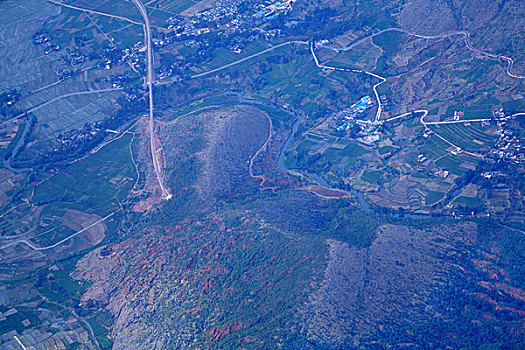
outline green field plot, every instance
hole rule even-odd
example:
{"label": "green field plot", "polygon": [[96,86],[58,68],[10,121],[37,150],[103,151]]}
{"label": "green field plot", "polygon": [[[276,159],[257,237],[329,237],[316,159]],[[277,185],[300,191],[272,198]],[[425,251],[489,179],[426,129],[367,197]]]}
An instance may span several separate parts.
{"label": "green field plot", "polygon": [[381,180],[383,171],[371,171],[365,170],[362,175],[362,179],[363,179],[371,183],[377,184],[375,183],[377,183]]}
{"label": "green field plot", "polygon": [[380,73],[383,69],[385,64],[389,57],[390,57],[399,51],[403,42],[405,42],[407,38],[407,35],[399,32],[393,31],[389,31],[373,37],[373,42],[383,50],[383,55],[378,58],[377,66],[374,72]]}
{"label": "green field plot", "polygon": [[452,118],[455,112],[459,112],[464,111],[464,105],[460,104],[456,105],[452,105],[448,106],[446,111],[445,116],[447,118]]}
{"label": "green field plot", "polygon": [[356,162],[367,150],[353,142],[345,141],[342,144],[339,140],[337,147],[333,147],[333,139],[324,141],[310,139],[306,139],[297,145],[293,153],[285,159],[290,168],[303,168],[311,172],[323,174],[333,169],[338,168],[343,169],[353,167]]}
{"label": "green field plot", "polygon": [[211,62],[204,67],[204,71],[217,68],[236,61],[257,53],[261,52],[271,47],[269,45],[263,42],[254,42],[256,43],[251,43],[244,49],[240,53],[236,53],[226,48],[219,48],[215,50],[212,54],[213,58],[212,58]]}
{"label": "green field plot", "polygon": [[90,0],[69,0],[65,2],[68,5],[108,14],[114,16],[121,16],[138,22],[142,22],[142,18],[138,10],[132,2],[124,1],[98,0],[94,1]]}
{"label": "green field plot", "polygon": [[174,14],[173,12],[169,12],[159,9],[152,9],[148,6],[146,6],[147,10],[149,14],[150,23],[152,27],[165,28],[167,28],[169,24],[168,23],[168,19],[175,15]]}
{"label": "green field plot", "polygon": [[450,171],[450,173],[460,176],[464,174],[468,169],[465,168],[460,165],[464,162],[461,158],[461,157],[450,155],[448,155],[441,158],[435,162],[435,166],[441,169],[444,169]]}
{"label": "green field plot", "polygon": [[349,143],[343,150],[343,152],[344,156],[350,158],[348,159],[356,160],[360,157],[367,152],[367,150],[355,143]]}
{"label": "green field plot", "polygon": [[[21,138],[25,128],[25,124],[26,122],[25,121],[18,125],[18,127],[15,136],[11,139],[7,145],[0,148],[0,159],[6,159],[4,158],[6,155],[10,155],[13,150],[20,139]],[[8,132],[12,132],[15,130],[10,128],[9,127]]]}
{"label": "green field plot", "polygon": [[129,48],[140,41],[144,43],[144,34],[142,27],[139,25],[127,22],[120,19],[102,16],[92,15],[90,17],[92,22],[96,25],[95,32],[98,38],[103,41],[103,46],[112,46],[108,39],[116,46],[121,49]]}
{"label": "green field plot", "polygon": [[413,167],[417,166],[419,164],[418,159],[418,153],[416,152],[407,152],[404,157],[404,163]]}
{"label": "green field plot", "polygon": [[1,235],[6,236],[13,236],[21,234],[33,228],[37,222],[35,218],[36,212],[29,205],[21,204],[16,210],[12,210],[5,213],[0,218],[0,231]]}
{"label": "green field plot", "polygon": [[357,68],[372,71],[375,67],[376,60],[381,56],[381,51],[378,47],[373,45],[370,43],[362,43],[357,45],[351,49],[346,51],[342,51],[333,59],[326,64],[331,65],[338,67]]}
{"label": "green field plot", "polygon": [[504,208],[508,206],[509,204],[508,196],[505,194],[499,193],[495,193],[490,197],[490,201],[489,199],[491,205],[497,208]]}
{"label": "green field plot", "polygon": [[121,92],[108,92],[101,94],[83,95],[64,98],[33,112],[37,118],[39,123],[43,125],[46,134],[55,137],[59,134],[68,130],[82,128],[86,123],[90,123],[107,118],[114,107],[113,106]]}
{"label": "green field plot", "polygon": [[302,153],[310,152],[314,152],[320,149],[322,145],[316,141],[307,139],[299,144],[294,151],[299,152],[304,152]]}
{"label": "green field plot", "polygon": [[65,205],[69,203],[80,204],[90,212],[103,216],[119,208],[119,202],[124,199],[133,184],[136,175],[129,151],[129,144],[131,140],[131,135],[126,135],[110,143],[96,153],[70,165],[61,172],[45,181],[36,187],[33,199],[36,203],[44,204],[59,201]]}
{"label": "green field plot", "polygon": [[56,18],[59,13],[58,9],[51,3],[33,0],[23,2],[17,1],[6,1],[0,2],[0,38],[2,43],[0,47],[0,55],[2,59],[0,63],[0,91],[16,88],[22,91],[42,86],[43,82],[56,80],[53,68],[53,63],[61,58],[51,55],[44,56],[40,47],[36,47],[32,42],[32,37],[34,33],[41,29],[43,17]]}
{"label": "green field plot", "polygon": [[439,138],[434,136],[430,136],[432,137],[427,138],[425,144],[419,149],[420,153],[424,155],[426,158],[434,160],[443,156],[449,153],[446,149],[451,146]]}
{"label": "green field plot", "polygon": [[104,349],[111,349],[112,345],[112,342],[108,336],[110,332],[102,323],[102,319],[103,311],[95,316],[87,319],[92,328],[98,343]]}
{"label": "green field plot", "polygon": [[470,152],[481,152],[490,149],[497,138],[493,133],[493,128],[484,127],[484,129],[479,122],[474,122],[470,125],[466,125],[463,123],[436,125],[430,125],[431,129],[455,145]]}
{"label": "green field plot", "polygon": [[523,112],[525,109],[525,99],[521,98],[523,99],[512,100],[507,102],[502,103],[503,107],[506,112],[511,113]]}
{"label": "green field plot", "polygon": [[470,62],[469,68],[471,69],[454,72],[455,75],[460,78],[465,79],[468,83],[477,81],[481,77],[491,70],[494,65],[498,64],[496,60],[486,60],[476,59]]}
{"label": "green field plot", "polygon": [[[234,79],[243,74],[250,75],[254,82],[252,88],[258,92],[259,98],[268,99],[277,93],[279,97],[279,104],[285,104],[292,105],[304,113],[315,118],[326,116],[326,113],[332,112],[335,104],[342,108],[347,106],[364,91],[368,91],[367,86],[348,84],[348,73],[341,75],[334,71],[329,80],[322,76],[322,71],[316,66],[309,53],[306,46],[300,45],[286,45],[217,72],[217,75],[229,74]],[[257,52],[261,52],[265,47],[260,47]],[[330,94],[330,99],[326,97]]]}
{"label": "green field plot", "polygon": [[474,197],[470,197],[460,196],[453,201],[454,204],[461,205],[469,207],[476,207],[480,205],[482,203],[481,202],[478,198]]}
{"label": "green field plot", "polygon": [[[135,182],[137,174],[130,155],[129,146],[132,136],[125,135],[119,139],[109,143],[99,151],[67,166],[64,170],[38,184],[34,189],[32,204],[23,203],[0,217],[0,231],[2,235],[9,236],[33,233],[27,237],[43,246],[51,245],[75,232],[72,228],[64,225],[65,215],[72,210],[81,212],[87,217],[77,223],[94,222],[96,218],[93,214],[103,217],[119,209],[122,202]],[[104,222],[110,231],[115,228],[116,222],[113,217]]]}
{"label": "green field plot", "polygon": [[[38,315],[32,310],[28,308],[17,308],[16,310],[17,312],[6,317],[4,320],[0,321],[0,334],[5,334],[11,331],[16,330],[18,333],[25,329],[40,323]],[[25,327],[23,323],[26,320],[30,322]],[[8,310],[3,310],[1,311],[5,312]]]}
{"label": "green field plot", "polygon": [[391,152],[397,148],[390,146],[382,146],[384,147],[379,147],[378,150],[380,155],[384,155]]}
{"label": "green field plot", "polygon": [[[286,80],[295,76],[296,71],[293,62],[287,63],[281,63],[272,67],[273,69],[266,73],[262,76],[266,84],[273,87],[273,86],[284,85],[286,84]],[[298,59],[302,63],[296,62],[300,64],[305,62],[301,59]]]}
{"label": "green field plot", "polygon": [[445,196],[445,193],[430,190],[426,190],[425,200],[425,204],[428,205],[432,205],[439,201],[440,200]]}
{"label": "green field plot", "polygon": [[[321,96],[327,93],[331,86],[323,80],[319,80],[319,70],[307,55],[299,56],[296,60],[285,63],[281,62],[276,65],[272,65],[271,69],[262,76],[264,86],[262,91],[270,93],[280,86],[283,93],[287,94],[290,102],[297,105],[307,98],[310,102],[314,102]],[[314,89],[310,88],[313,83],[318,86]],[[303,109],[305,104],[296,107]]]}
{"label": "green field plot", "polygon": [[155,0],[153,1],[148,1],[147,6],[151,8],[160,9],[164,11],[173,15],[179,14],[199,2],[200,1],[184,0]]}
{"label": "green field plot", "polygon": [[[78,301],[82,293],[84,293],[89,285],[87,282],[81,283],[72,279],[70,274],[74,269],[80,257],[69,258],[60,262],[60,269],[53,271],[51,279],[43,276],[38,279],[35,285],[42,294],[52,301],[54,306],[61,309],[64,306],[74,307],[78,305]],[[55,304],[54,303],[62,304],[62,307]]]}
{"label": "green field plot", "polygon": [[331,147],[326,150],[323,154],[323,158],[325,158],[330,161],[335,162],[341,161],[343,157],[347,157],[351,160],[356,160],[367,151],[364,148],[354,143],[350,143],[343,149]]}
{"label": "green field plot", "polygon": [[473,106],[465,107],[464,112],[465,112],[464,117],[464,119],[474,119],[491,118],[492,116],[492,105],[475,105],[477,106]]}
{"label": "green field plot", "polygon": [[61,7],[53,4],[61,14],[52,21],[41,28],[50,33],[52,37],[52,42],[64,47],[70,46],[73,42],[74,37],[78,37],[85,36],[86,39],[92,39],[97,33],[97,29],[91,19],[95,19],[94,15],[88,15],[82,11],[65,7]]}
{"label": "green field plot", "polygon": [[87,46],[83,50],[90,50],[114,45],[121,49],[129,48],[139,41],[144,42],[142,26],[116,17],[110,17],[92,13],[88,13],[75,9],[64,7],[61,10],[62,16],[56,21],[49,25],[49,30],[57,43],[64,47],[73,46],[75,37],[83,37]]}

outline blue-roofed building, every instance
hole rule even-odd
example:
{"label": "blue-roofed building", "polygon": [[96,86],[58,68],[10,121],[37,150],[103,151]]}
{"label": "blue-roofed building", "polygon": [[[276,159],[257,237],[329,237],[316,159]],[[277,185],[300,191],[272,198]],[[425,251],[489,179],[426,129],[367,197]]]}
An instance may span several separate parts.
{"label": "blue-roofed building", "polygon": [[337,126],[337,131],[342,131],[348,128],[349,124],[347,123],[345,123],[343,124],[338,127]]}
{"label": "blue-roofed building", "polygon": [[367,96],[362,97],[360,101],[364,102],[365,103],[369,103],[373,100],[372,99],[371,97],[367,95]]}
{"label": "blue-roofed building", "polygon": [[368,103],[366,102],[361,101],[357,103],[356,108],[363,110],[366,110],[368,107]]}
{"label": "blue-roofed building", "polygon": [[265,17],[264,20],[266,21],[270,21],[278,17],[279,15],[280,14],[276,13],[270,16]]}
{"label": "blue-roofed building", "polygon": [[264,10],[261,10],[257,12],[254,15],[255,17],[260,18],[266,15],[267,13],[268,15],[268,12]]}

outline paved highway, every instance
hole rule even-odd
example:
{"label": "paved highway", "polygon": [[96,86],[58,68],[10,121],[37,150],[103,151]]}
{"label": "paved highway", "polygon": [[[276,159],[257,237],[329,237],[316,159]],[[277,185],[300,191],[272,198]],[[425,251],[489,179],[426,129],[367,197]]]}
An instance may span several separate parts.
{"label": "paved highway", "polygon": [[106,220],[121,210],[120,208],[116,211],[111,213],[103,218],[102,218],[82,229],[52,245],[44,247],[39,247],[34,245],[33,243],[26,239],[17,240],[1,247],[0,248],[1,249],[7,248],[14,245],[19,244],[24,244],[36,251],[43,251],[47,250],[52,249],[62,244],[76,236],[90,229]]}
{"label": "paved highway", "polygon": [[146,36],[145,41],[147,52],[147,75],[146,80],[148,88],[149,100],[149,112],[150,144],[152,160],[156,176],[164,198],[168,200],[172,197],[169,193],[164,184],[164,182],[160,173],[160,169],[156,152],[155,142],[154,121],[154,117],[153,113],[154,109],[153,92],[153,56],[151,38],[151,28],[146,8],[140,0],[132,0],[132,1],[138,9],[144,19],[145,33]]}

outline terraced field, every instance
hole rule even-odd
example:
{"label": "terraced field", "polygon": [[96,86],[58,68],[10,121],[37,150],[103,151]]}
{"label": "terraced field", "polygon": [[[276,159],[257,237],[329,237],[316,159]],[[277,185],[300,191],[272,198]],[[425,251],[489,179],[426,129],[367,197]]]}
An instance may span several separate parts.
{"label": "terraced field", "polygon": [[355,68],[369,71],[373,71],[376,67],[376,63],[383,51],[377,46],[367,42],[364,42],[355,46],[350,50],[341,52],[334,58],[330,60],[327,64],[339,67]]}
{"label": "terraced field", "polygon": [[32,198],[33,205],[26,203],[22,203],[15,207],[8,208],[0,218],[0,231],[3,236],[23,235],[27,238],[34,238],[33,242],[43,245],[52,244],[76,231],[65,224],[64,215],[71,210],[80,210],[88,215],[100,218],[120,209],[122,203],[136,180],[137,173],[130,157],[129,145],[132,140],[132,135],[125,135],[119,139],[110,143],[99,151],[91,156],[73,163],[57,174],[49,178],[36,186]]}
{"label": "terraced field", "polygon": [[493,126],[487,126],[483,127],[479,122],[474,122],[469,125],[465,125],[464,123],[437,125],[431,125],[430,128],[444,138],[456,145],[467,151],[479,153],[489,150],[497,139],[497,137],[494,133],[495,129]]}

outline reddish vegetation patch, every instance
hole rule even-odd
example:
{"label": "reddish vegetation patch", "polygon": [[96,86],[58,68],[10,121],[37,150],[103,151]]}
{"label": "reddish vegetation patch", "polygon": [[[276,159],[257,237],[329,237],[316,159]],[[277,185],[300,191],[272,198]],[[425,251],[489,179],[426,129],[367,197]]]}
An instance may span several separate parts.
{"label": "reddish vegetation patch", "polygon": [[525,332],[525,310],[515,308],[513,303],[509,304],[505,299],[495,300],[488,296],[495,293],[514,299],[518,305],[525,302],[525,292],[521,289],[510,285],[510,280],[504,269],[496,265],[497,259],[501,253],[501,249],[494,243],[490,247],[490,252],[481,252],[482,256],[487,260],[475,259],[470,260],[477,269],[484,272],[489,279],[477,282],[479,286],[487,290],[487,294],[483,293],[476,293],[475,297],[483,302],[488,306],[490,306],[495,313],[491,315],[484,313],[480,314],[484,320],[491,321],[498,321],[502,317],[512,314],[513,319],[517,317],[518,323],[516,324],[517,328],[513,326],[507,329],[507,333],[520,333]]}
{"label": "reddish vegetation patch", "polygon": [[513,287],[505,284],[499,283],[495,284],[495,286],[501,290],[506,294],[515,299],[525,302],[525,292],[518,288]]}
{"label": "reddish vegetation patch", "polygon": [[340,198],[348,196],[348,193],[345,191],[334,189],[324,187],[315,185],[309,187],[309,190],[315,194],[321,196],[321,197],[334,198]]}
{"label": "reddish vegetation patch", "polygon": [[211,343],[211,341],[215,341],[228,334],[234,331],[238,330],[242,328],[246,328],[247,326],[246,324],[236,323],[234,323],[234,324],[226,328],[222,328],[218,327],[211,330],[210,332],[211,336],[209,340]]}
{"label": "reddish vegetation patch", "polygon": [[484,272],[492,279],[502,279],[508,282],[510,280],[509,279],[506,275],[503,269],[496,266],[491,262],[490,261],[480,260],[472,258],[471,261],[476,267]]}
{"label": "reddish vegetation patch", "polygon": [[[312,243],[310,241],[285,238],[279,235],[271,240],[257,234],[264,227],[246,220],[233,229],[226,229],[221,218],[211,217],[204,221],[185,220],[174,226],[160,230],[152,226],[135,238],[129,238],[115,245],[96,249],[80,260],[71,277],[94,282],[81,298],[83,303],[92,300],[107,307],[117,317],[112,333],[115,344],[120,348],[137,348],[138,334],[148,337],[161,348],[165,348],[165,339],[158,335],[157,330],[146,321],[151,313],[168,315],[163,320],[168,324],[178,325],[185,334],[193,334],[190,340],[181,339],[175,348],[187,349],[196,342],[202,343],[215,342],[218,348],[230,337],[240,337],[238,330],[261,324],[266,320],[264,313],[271,313],[272,317],[289,319],[288,302],[283,296],[294,297],[293,290],[301,281],[296,282],[297,274],[313,265],[312,260],[315,256],[305,254]],[[260,335],[254,330],[258,342],[264,343],[270,341],[264,334]],[[197,328],[198,322],[204,322],[205,327]],[[280,239],[273,245],[274,239]]]}

